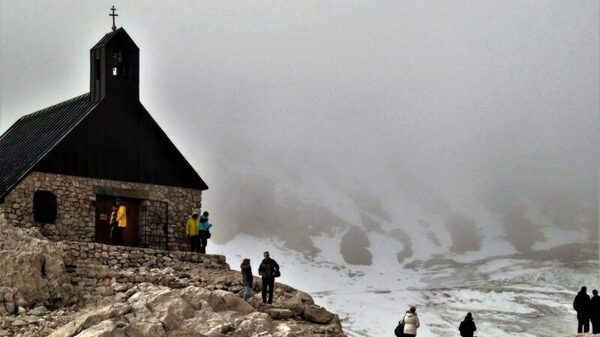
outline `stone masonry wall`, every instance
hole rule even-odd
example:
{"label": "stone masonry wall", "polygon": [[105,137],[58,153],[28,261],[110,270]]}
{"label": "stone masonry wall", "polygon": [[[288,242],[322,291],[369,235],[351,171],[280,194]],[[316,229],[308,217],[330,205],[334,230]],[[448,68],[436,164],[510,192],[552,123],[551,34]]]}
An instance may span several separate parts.
{"label": "stone masonry wall", "polygon": [[[148,200],[162,201],[168,203],[168,244],[169,250],[190,250],[185,237],[185,222],[193,209],[199,209],[201,205],[201,191],[192,189],[176,187],[107,180],[36,172],[32,172],[7,195],[4,201],[0,206],[0,210],[10,224],[19,227],[26,227],[37,226],[46,237],[57,241],[64,240],[86,242],[95,242],[96,195],[101,195]],[[57,218],[54,224],[35,223],[33,216],[33,196],[35,191],[50,191],[57,197]]]}
{"label": "stone masonry wall", "polygon": [[146,248],[118,246],[87,242],[77,242],[71,241],[63,243],[62,247],[65,253],[65,264],[78,266],[83,265],[102,265],[117,269],[136,268],[144,267],[149,268],[161,268],[172,267],[182,262],[190,262],[201,265],[205,268],[222,269],[229,269],[225,256],[204,254],[182,251],[165,251]]}
{"label": "stone masonry wall", "polygon": [[[211,255],[180,251],[167,251],[145,248],[108,245],[96,243],[76,242],[61,242],[63,252],[63,260],[70,278],[71,283],[83,298],[92,298],[96,296],[108,297],[117,295],[122,296],[138,283],[150,283],[175,288],[183,288],[190,285],[202,286],[211,289],[224,288],[224,285],[206,284],[207,280],[199,279],[180,279],[175,271],[184,267],[185,262],[199,267],[205,270],[211,269],[215,270],[230,271],[229,266],[226,262],[226,257],[221,255]],[[239,291],[242,287],[238,286],[235,290]],[[157,268],[161,272],[155,272]]]}

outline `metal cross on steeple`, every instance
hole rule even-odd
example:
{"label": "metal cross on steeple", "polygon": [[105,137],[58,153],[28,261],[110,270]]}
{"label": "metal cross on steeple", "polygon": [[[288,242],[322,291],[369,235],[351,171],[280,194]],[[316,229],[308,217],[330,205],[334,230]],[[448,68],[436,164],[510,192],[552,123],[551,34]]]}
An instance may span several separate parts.
{"label": "metal cross on steeple", "polygon": [[110,10],[112,11],[112,13],[108,15],[111,16],[113,21],[112,30],[112,31],[116,31],[115,18],[119,14],[115,14],[116,7],[115,9],[114,4]]}

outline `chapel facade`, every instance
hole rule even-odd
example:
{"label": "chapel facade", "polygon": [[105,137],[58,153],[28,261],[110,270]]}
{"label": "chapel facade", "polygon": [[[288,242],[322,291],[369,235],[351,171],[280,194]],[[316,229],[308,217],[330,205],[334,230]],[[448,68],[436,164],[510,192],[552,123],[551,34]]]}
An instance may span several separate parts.
{"label": "chapel facade", "polygon": [[50,239],[83,242],[110,243],[110,228],[109,219],[112,205],[118,197],[126,206],[128,221],[123,237],[126,246],[151,248],[165,250],[188,250],[183,224],[192,210],[201,208],[202,194],[208,187],[192,166],[179,151],[141,103],[139,99],[139,48],[123,28],[115,28],[90,49],[90,92],[24,116],[12,125],[0,138],[0,217],[18,227],[38,227],[42,233]]}

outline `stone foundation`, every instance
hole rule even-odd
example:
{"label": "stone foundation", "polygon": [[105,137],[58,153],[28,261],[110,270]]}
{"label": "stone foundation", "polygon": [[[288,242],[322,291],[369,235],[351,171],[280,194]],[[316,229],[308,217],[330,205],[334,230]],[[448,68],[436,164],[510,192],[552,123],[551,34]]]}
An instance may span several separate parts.
{"label": "stone foundation", "polygon": [[62,248],[65,253],[64,261],[67,266],[71,265],[75,266],[86,265],[102,265],[117,269],[136,268],[160,268],[173,267],[183,262],[189,262],[198,264],[205,268],[224,269],[229,269],[225,256],[219,255],[212,255],[181,251],[167,251],[145,248],[107,245],[103,244],[82,242],[76,242],[70,241],[62,243]]}
{"label": "stone foundation", "polygon": [[[139,209],[150,214],[158,213],[149,207],[157,204],[164,205],[162,215],[161,222],[167,222],[159,228],[164,234],[164,249],[175,251],[190,250],[185,235],[185,223],[192,210],[200,208],[202,191],[184,188],[79,177],[37,172],[32,172],[7,195],[4,201],[0,206],[0,211],[9,223],[15,226],[25,228],[33,226],[39,227],[41,232],[52,240],[59,241],[63,240],[83,242],[96,242],[95,236],[97,196],[121,197],[139,200]],[[33,196],[36,191],[48,191],[56,195],[57,209],[57,216],[55,222],[51,224],[35,222],[33,214]],[[139,236],[155,230],[143,225],[146,218],[136,214],[138,218]],[[151,246],[155,241],[148,241],[147,245]]]}

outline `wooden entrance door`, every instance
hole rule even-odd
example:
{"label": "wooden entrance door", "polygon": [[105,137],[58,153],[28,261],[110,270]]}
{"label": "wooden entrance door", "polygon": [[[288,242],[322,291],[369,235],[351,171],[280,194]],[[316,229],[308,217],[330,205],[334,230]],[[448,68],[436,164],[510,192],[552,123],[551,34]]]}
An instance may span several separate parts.
{"label": "wooden entrance door", "polygon": [[[112,207],[115,203],[117,197],[111,196],[97,195],[96,200],[96,214],[95,237],[95,242],[106,244],[111,244],[112,242],[110,235],[111,227],[109,223]],[[137,199],[121,198],[125,204],[127,211],[127,227],[124,228],[123,232],[124,244],[127,246],[138,246],[139,242],[138,227],[138,217],[140,200]]]}
{"label": "wooden entrance door", "polygon": [[115,198],[111,197],[101,196],[96,196],[95,235],[95,241],[98,243],[109,244],[111,243],[110,234],[110,226],[109,222],[111,212],[111,208],[114,203]]}

